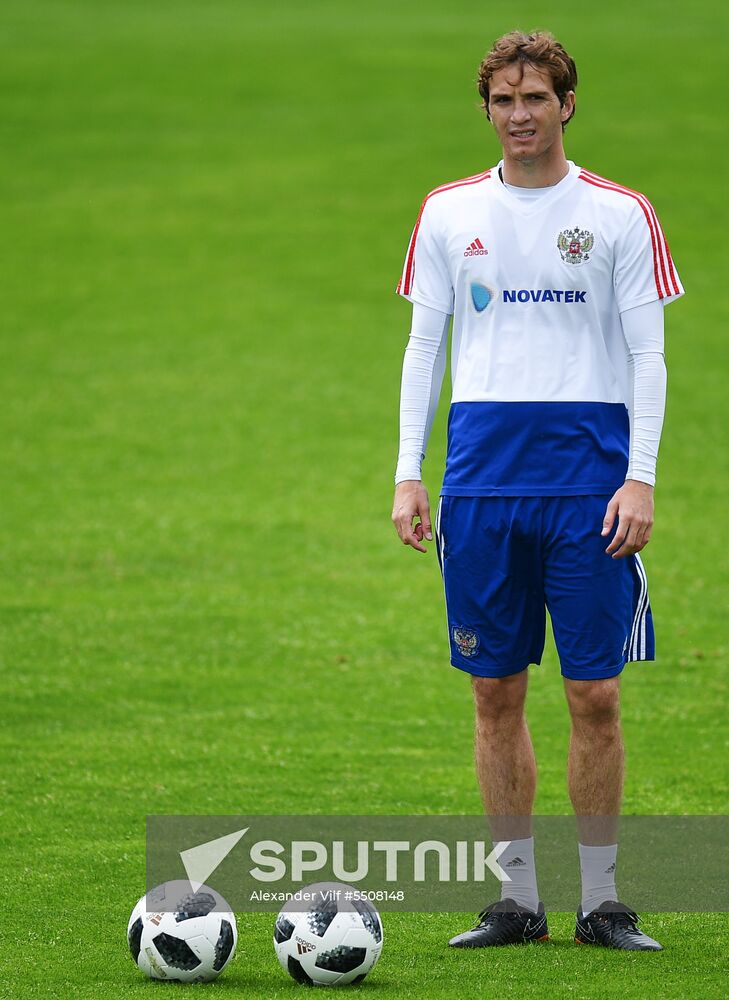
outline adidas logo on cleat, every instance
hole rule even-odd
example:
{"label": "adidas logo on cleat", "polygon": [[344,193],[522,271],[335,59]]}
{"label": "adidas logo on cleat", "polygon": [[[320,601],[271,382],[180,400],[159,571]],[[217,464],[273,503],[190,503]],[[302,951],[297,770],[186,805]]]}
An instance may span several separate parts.
{"label": "adidas logo on cleat", "polygon": [[479,238],[477,237],[464,252],[464,257],[472,256],[487,255],[489,251],[485,248]]}

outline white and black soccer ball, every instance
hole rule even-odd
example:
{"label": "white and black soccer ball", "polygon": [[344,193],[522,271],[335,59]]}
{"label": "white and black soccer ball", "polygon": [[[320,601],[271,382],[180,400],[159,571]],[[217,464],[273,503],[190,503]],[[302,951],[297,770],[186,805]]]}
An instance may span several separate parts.
{"label": "white and black soccer ball", "polygon": [[353,887],[339,883],[317,883],[302,890],[314,894],[315,898],[302,902],[291,901],[280,911],[275,924],[273,937],[274,947],[281,966],[298,982],[309,985],[341,985],[361,982],[378,961],[383,946],[383,930],[379,913],[368,900],[345,900],[344,892],[357,893]]}
{"label": "white and black soccer ball", "polygon": [[132,959],[150,978],[186,982],[206,982],[216,978],[233,957],[237,942],[237,928],[235,918],[224,899],[214,890],[204,885],[194,894],[188,881],[180,880],[164,883],[142,897],[132,911],[127,930],[127,938]]}

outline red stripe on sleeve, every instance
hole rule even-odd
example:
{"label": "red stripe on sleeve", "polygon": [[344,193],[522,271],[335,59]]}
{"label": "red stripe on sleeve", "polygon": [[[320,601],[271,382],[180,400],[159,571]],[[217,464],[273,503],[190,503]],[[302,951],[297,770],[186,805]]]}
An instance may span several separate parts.
{"label": "red stripe on sleeve", "polygon": [[[416,241],[421,220],[429,195],[422,202],[416,221],[409,246],[404,276],[404,283],[403,294],[409,295],[411,291],[414,274],[414,256]],[[397,291],[400,292],[400,284]]]}
{"label": "red stripe on sleeve", "polygon": [[589,171],[583,170],[579,178],[598,187],[625,194],[638,202],[644,214],[650,231],[653,252],[654,270],[654,275],[659,298],[681,294],[667,241],[654,209],[649,200],[641,193],[617,184]]}
{"label": "red stripe on sleeve", "polygon": [[489,178],[491,170],[488,170],[480,174],[440,186],[428,194],[422,204],[415,225],[408,250],[404,272],[398,284],[397,289],[397,294],[410,295],[414,279],[415,267],[415,250],[418,232],[425,207],[430,198],[437,194],[462,186],[473,184]]}
{"label": "red stripe on sleeve", "polygon": [[652,247],[655,283],[659,298],[663,298],[667,294],[661,285],[658,266],[658,256],[656,235],[651,217],[646,207],[637,193],[592,175],[588,175],[584,170],[580,175],[580,179],[592,185],[606,190],[610,190],[627,195],[637,201],[643,212],[650,232]]}

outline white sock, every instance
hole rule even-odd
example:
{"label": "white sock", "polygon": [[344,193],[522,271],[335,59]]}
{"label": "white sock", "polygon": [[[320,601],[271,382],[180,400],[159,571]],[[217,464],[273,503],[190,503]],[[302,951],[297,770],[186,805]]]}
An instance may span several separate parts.
{"label": "white sock", "polygon": [[582,911],[585,915],[598,908],[605,901],[618,899],[615,881],[616,860],[618,845],[590,846],[579,844],[579,851],[582,885]]}
{"label": "white sock", "polygon": [[509,845],[498,858],[498,864],[508,875],[511,881],[501,883],[501,899],[511,898],[521,907],[536,911],[539,903],[534,856],[534,837],[524,839],[512,840]]}

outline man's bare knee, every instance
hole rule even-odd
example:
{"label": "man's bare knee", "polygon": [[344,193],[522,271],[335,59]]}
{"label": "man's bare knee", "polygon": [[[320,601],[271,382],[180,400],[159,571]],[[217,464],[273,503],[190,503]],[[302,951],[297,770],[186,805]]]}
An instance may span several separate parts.
{"label": "man's bare knee", "polygon": [[472,676],[472,682],[477,720],[486,722],[500,719],[506,716],[520,716],[523,711],[527,687],[527,670],[519,673],[499,678],[480,677]]}
{"label": "man's bare knee", "polygon": [[570,712],[573,722],[577,724],[600,725],[611,724],[619,719],[620,708],[619,687],[620,675],[609,678],[584,681],[565,679],[565,688]]}

